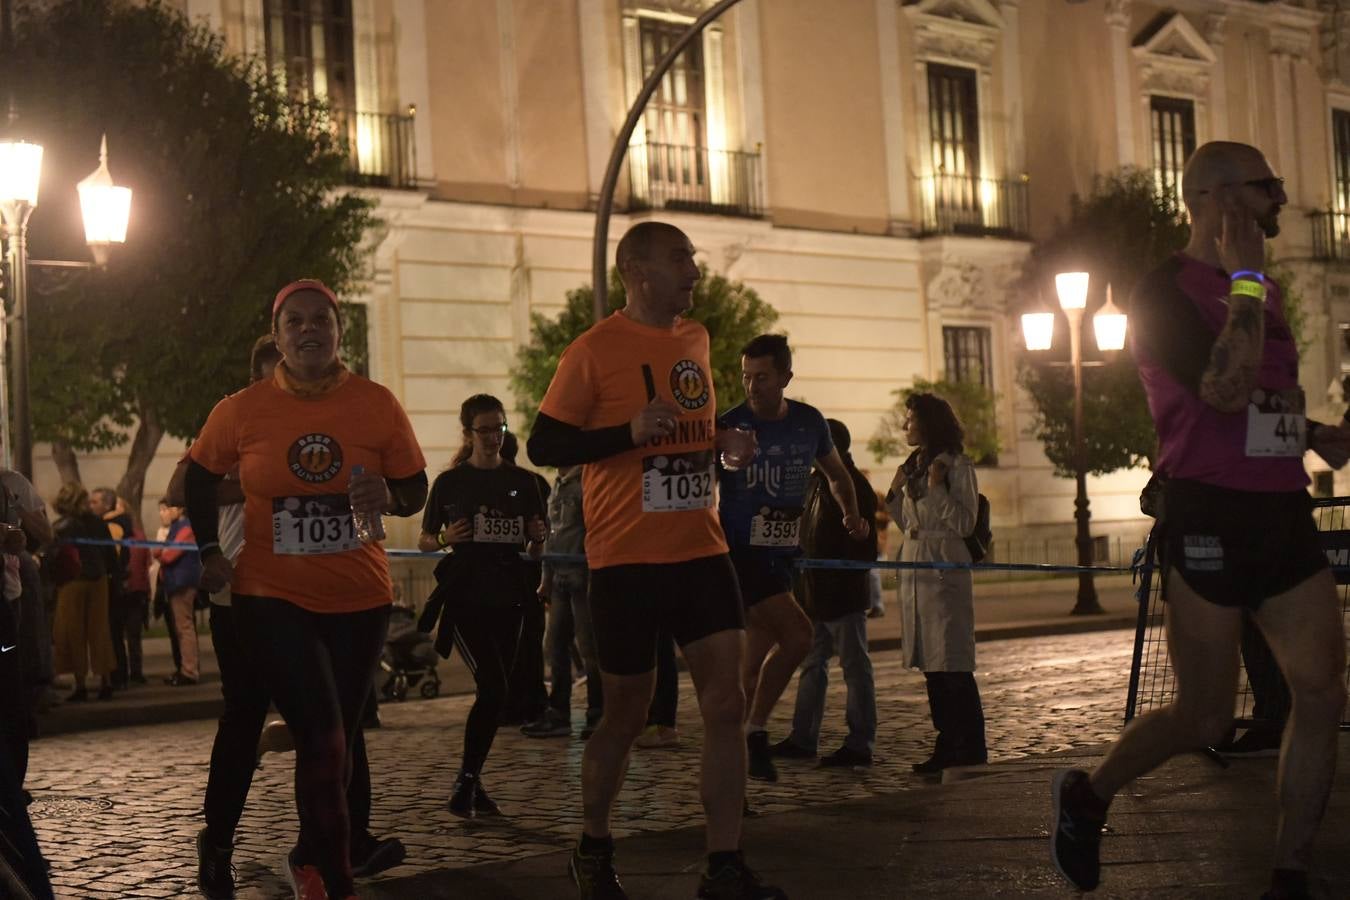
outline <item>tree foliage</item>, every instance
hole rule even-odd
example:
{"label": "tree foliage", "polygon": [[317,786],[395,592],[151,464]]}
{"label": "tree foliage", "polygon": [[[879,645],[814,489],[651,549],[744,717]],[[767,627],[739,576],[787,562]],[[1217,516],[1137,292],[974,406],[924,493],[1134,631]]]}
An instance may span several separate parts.
{"label": "tree foliage", "polygon": [[1137,280],[1185,245],[1190,231],[1175,203],[1158,195],[1151,172],[1129,168],[1096,178],[1089,196],[1072,198],[1070,216],[1046,239],[1036,244],[1025,263],[1019,283],[1021,294],[1057,311],[1053,350],[1026,354],[1019,363],[1018,380],[1034,404],[1032,431],[1059,475],[1073,475],[1073,373],[1069,364],[1069,337],[1066,318],[1059,312],[1053,285],[1055,272],[1088,271],[1091,276],[1088,308],[1084,318],[1083,353],[1083,400],[1086,467],[1091,474],[1104,474],[1151,460],[1155,453],[1156,436],[1133,359],[1127,351],[1103,355],[1097,350],[1090,323],[1092,314],[1105,301],[1106,285],[1111,285],[1114,303],[1128,313],[1128,298]]}
{"label": "tree foliage", "polygon": [[[710,336],[712,373],[719,414],[742,400],[740,350],[755,336],[767,332],[778,319],[778,313],[752,289],[700,266],[702,276],[694,289],[692,309],[688,316],[706,326]],[[564,310],[554,320],[537,313],[531,315],[531,341],[517,352],[517,364],[510,374],[518,408],[525,418],[523,430],[528,433],[563,351],[571,342],[593,324],[593,289],[588,285],[568,291]],[[608,299],[611,312],[626,304],[624,288],[615,268],[609,272]]]}
{"label": "tree foliage", "polygon": [[30,323],[33,415],[36,437],[90,451],[126,443],[126,427],[136,419],[177,437],[192,437],[221,395],[246,383],[249,348],[269,326],[270,299],[280,286],[298,277],[319,277],[339,292],[352,289],[363,275],[363,238],[374,223],[370,201],[343,190],[346,157],[321,104],[294,101],[259,66],[227,54],[221,38],[158,0],[61,0],[52,4],[28,4],[12,65],[23,134],[45,145],[43,195],[31,222],[33,256],[87,259],[74,185],[96,165],[100,134],[106,134],[113,179],[134,190],[127,242],[113,249],[108,266],[56,285],[34,270]]}
{"label": "tree foliage", "polygon": [[868,448],[879,464],[888,458],[906,454],[908,449],[904,442],[903,424],[906,413],[905,404],[909,396],[921,393],[932,393],[947,401],[952,407],[965,432],[965,448],[967,455],[978,462],[994,459],[1001,449],[996,420],[996,395],[983,385],[975,382],[945,380],[930,381],[916,376],[911,386],[893,391],[898,398],[890,410],[883,416],[868,443]]}

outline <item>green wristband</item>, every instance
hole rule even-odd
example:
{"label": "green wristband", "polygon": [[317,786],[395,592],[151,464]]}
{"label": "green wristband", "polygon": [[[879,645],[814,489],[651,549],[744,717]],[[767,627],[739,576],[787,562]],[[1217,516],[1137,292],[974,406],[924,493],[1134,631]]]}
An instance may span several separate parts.
{"label": "green wristband", "polygon": [[1246,279],[1239,279],[1231,282],[1230,291],[1230,296],[1246,296],[1262,301],[1266,300],[1267,288],[1259,282]]}

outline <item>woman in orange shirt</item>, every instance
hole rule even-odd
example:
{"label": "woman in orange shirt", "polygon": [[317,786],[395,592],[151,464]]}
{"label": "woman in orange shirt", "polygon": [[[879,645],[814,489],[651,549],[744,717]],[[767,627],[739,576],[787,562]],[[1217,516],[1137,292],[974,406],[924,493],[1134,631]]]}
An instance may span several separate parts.
{"label": "woman in orange shirt", "polygon": [[[301,828],[296,847],[286,854],[285,873],[299,899],[355,897],[350,863],[347,791],[354,737],[386,631],[392,596],[387,557],[377,540],[362,541],[359,520],[378,522],[379,515],[412,516],[422,509],[426,493],[425,462],[405,412],[387,389],[347,370],[338,357],[341,328],[336,296],[318,281],[297,281],[280,290],[273,304],[273,331],[283,358],[273,376],[219,402],[191,450],[186,479],[188,512],[202,555],[204,589],[217,592],[230,584],[236,626],[297,745],[295,793]],[[216,484],[237,464],[245,496],[245,545],[234,565],[219,551]]]}

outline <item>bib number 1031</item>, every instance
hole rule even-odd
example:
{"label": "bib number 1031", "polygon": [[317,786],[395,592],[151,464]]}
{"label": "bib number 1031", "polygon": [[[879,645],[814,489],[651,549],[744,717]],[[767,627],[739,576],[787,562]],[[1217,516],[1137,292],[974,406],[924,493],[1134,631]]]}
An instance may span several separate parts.
{"label": "bib number 1031", "polygon": [[303,555],[340,553],[362,546],[355,531],[347,495],[321,495],[299,497],[273,498],[273,552],[279,555]]}

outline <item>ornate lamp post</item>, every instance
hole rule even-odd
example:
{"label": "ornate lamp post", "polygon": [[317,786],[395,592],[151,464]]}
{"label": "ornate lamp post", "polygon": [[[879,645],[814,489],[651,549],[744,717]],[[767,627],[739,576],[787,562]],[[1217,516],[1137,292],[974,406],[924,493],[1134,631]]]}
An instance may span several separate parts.
{"label": "ornate lamp post", "polygon": [[[1092,542],[1089,526],[1090,515],[1086,484],[1087,464],[1083,433],[1082,326],[1088,292],[1089,274],[1085,272],[1057,273],[1055,280],[1058,299],[1068,321],[1074,384],[1074,402],[1073,406],[1074,438],[1073,464],[1076,481],[1075,511],[1077,562],[1080,567],[1092,566]],[[1099,349],[1105,351],[1119,351],[1124,345],[1126,318],[1113,303],[1109,284],[1106,303],[1094,316],[1094,330]],[[1022,323],[1027,350],[1048,350],[1052,343],[1054,313],[1048,312],[1023,314]],[[1098,600],[1092,573],[1084,571],[1079,573],[1079,587],[1072,615],[1103,613]]]}
{"label": "ornate lamp post", "polygon": [[[12,313],[0,317],[0,439],[3,443],[4,462],[32,479],[32,431],[29,405],[27,319],[29,262],[27,244],[28,222],[38,202],[43,146],[16,138],[17,106],[12,94],[9,99],[8,135],[0,141],[0,239],[4,240],[5,280],[11,288]],[[107,141],[103,138],[99,168],[81,182],[78,187],[87,240],[97,265],[105,265],[110,244],[125,242],[132,190],[114,185],[107,167]],[[13,58],[14,48],[11,7],[8,0],[0,0],[0,51],[7,60]],[[89,263],[54,261],[33,261],[33,265],[64,267],[88,267]],[[12,380],[14,440],[10,440],[10,406],[7,380]],[[5,342],[7,326],[13,326],[9,342]],[[3,358],[7,348],[13,361]]]}

